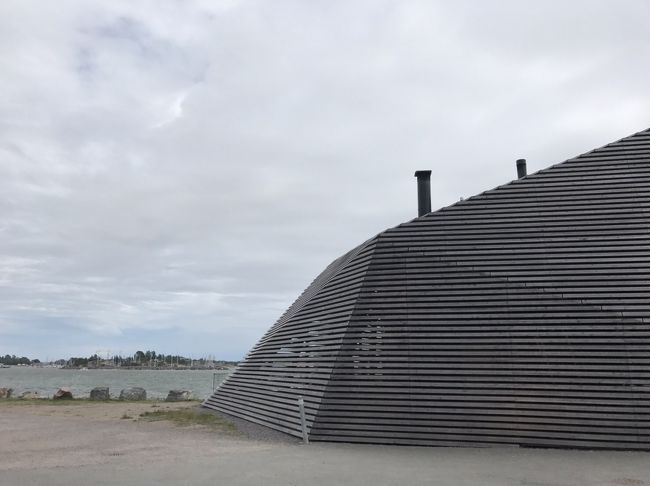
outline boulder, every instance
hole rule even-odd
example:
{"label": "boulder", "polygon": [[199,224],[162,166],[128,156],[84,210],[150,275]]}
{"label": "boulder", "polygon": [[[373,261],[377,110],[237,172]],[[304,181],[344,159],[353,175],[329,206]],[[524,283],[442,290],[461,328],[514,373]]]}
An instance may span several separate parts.
{"label": "boulder", "polygon": [[110,398],[109,391],[109,387],[96,387],[91,390],[90,395],[90,400],[109,400]]}
{"label": "boulder", "polygon": [[57,390],[57,392],[53,395],[53,399],[72,399],[73,397],[71,389],[67,387],[62,387]]}
{"label": "boulder", "polygon": [[146,390],[140,387],[132,387],[125,389],[121,390],[119,398],[121,400],[146,400]]}
{"label": "boulder", "polygon": [[166,399],[167,402],[186,401],[191,399],[192,392],[189,390],[170,390]]}
{"label": "boulder", "polygon": [[37,391],[24,391],[20,396],[21,399],[38,399],[45,398]]}
{"label": "boulder", "polygon": [[11,397],[13,390],[12,388],[0,388],[0,399],[7,399]]}

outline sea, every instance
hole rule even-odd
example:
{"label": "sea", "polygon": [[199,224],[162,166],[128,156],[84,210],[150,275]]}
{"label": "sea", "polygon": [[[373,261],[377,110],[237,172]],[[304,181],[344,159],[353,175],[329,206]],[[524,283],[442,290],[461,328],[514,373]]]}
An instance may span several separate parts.
{"label": "sea", "polygon": [[43,396],[50,397],[61,387],[70,387],[74,398],[87,398],[94,387],[109,387],[110,398],[118,398],[122,389],[130,387],[141,387],[145,389],[149,399],[165,399],[170,390],[176,389],[191,390],[193,397],[199,399],[206,399],[217,385],[222,382],[231,371],[227,370],[148,370],[126,369],[89,369],[85,370],[44,367],[15,366],[7,368],[0,368],[0,388],[12,388],[14,398],[26,391],[37,391]]}

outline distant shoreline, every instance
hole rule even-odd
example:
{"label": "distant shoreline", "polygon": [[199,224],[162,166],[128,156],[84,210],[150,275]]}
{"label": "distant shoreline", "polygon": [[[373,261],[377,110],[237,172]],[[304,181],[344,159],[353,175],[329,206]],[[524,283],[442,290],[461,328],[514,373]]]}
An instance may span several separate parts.
{"label": "distant shoreline", "polygon": [[84,371],[93,370],[145,370],[168,371],[228,371],[234,369],[236,365],[225,367],[177,367],[173,368],[167,367],[132,366],[113,366],[91,367],[62,367],[59,369],[70,370]]}
{"label": "distant shoreline", "polygon": [[213,367],[199,367],[195,366],[191,367],[185,367],[181,366],[175,367],[136,366],[111,366],[89,367],[52,366],[44,365],[1,365],[0,369],[16,368],[25,369],[29,368],[38,369],[44,369],[49,368],[65,370],[87,371],[92,370],[123,370],[134,371],[146,370],[169,371],[229,371],[234,369],[238,365],[232,365]]}

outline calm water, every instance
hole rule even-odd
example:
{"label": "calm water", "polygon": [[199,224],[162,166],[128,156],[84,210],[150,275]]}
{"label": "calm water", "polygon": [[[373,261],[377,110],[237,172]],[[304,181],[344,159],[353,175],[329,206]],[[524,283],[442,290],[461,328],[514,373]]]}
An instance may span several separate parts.
{"label": "calm water", "polygon": [[147,392],[147,397],[154,399],[164,399],[167,395],[168,391],[174,389],[190,389],[196,398],[203,399],[208,397],[212,391],[214,373],[216,385],[228,375],[229,371],[195,370],[123,370],[119,369],[107,370],[89,370],[85,371],[51,368],[11,367],[9,368],[0,368],[0,387],[14,388],[14,397],[27,390],[37,391],[46,396],[51,396],[60,387],[66,386],[71,388],[74,398],[88,397],[91,389],[98,386],[109,386],[111,398],[118,397],[121,389],[134,386],[143,387]]}

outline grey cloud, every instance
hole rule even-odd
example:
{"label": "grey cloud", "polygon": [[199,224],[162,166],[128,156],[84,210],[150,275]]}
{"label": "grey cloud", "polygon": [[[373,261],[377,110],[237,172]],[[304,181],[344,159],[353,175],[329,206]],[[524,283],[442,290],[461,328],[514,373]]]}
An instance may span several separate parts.
{"label": "grey cloud", "polygon": [[642,129],[648,124],[647,63],[641,62],[649,46],[646,2],[544,2],[325,2],[97,2],[71,1],[54,4],[24,0],[0,4],[0,306],[0,353],[50,355],[55,344],[62,355],[92,353],[101,346],[131,352],[137,347],[239,358],[327,263],[379,231],[415,217],[414,169],[433,169],[433,207],[440,207],[514,179],[514,159],[524,156],[533,171]]}

